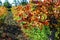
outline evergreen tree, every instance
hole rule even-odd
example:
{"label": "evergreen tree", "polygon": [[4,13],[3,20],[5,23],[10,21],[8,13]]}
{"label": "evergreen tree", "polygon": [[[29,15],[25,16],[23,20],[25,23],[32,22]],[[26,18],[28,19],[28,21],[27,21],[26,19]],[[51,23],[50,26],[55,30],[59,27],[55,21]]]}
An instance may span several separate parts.
{"label": "evergreen tree", "polygon": [[22,0],[21,3],[23,5],[29,4],[28,3],[28,1],[26,0]]}
{"label": "evergreen tree", "polygon": [[5,0],[4,5],[5,7],[10,8],[11,8],[11,4],[7,1],[9,0]]}
{"label": "evergreen tree", "polygon": [[0,1],[0,6],[2,6],[2,4],[1,0]]}

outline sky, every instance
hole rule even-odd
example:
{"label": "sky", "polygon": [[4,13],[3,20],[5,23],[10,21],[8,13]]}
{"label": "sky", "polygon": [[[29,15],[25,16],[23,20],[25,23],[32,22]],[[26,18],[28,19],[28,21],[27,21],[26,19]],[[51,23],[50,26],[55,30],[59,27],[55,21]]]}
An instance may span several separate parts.
{"label": "sky", "polygon": [[[14,1],[12,0],[7,0],[11,3]],[[3,4],[5,1],[5,0],[1,0]]]}
{"label": "sky", "polygon": [[[10,4],[12,4],[14,0],[8,0]],[[5,1],[5,0],[1,0],[3,4]],[[22,1],[20,0],[19,0],[20,2]],[[28,0],[27,0],[28,2],[30,1]],[[43,1],[45,0],[40,0]]]}
{"label": "sky", "polygon": [[[8,0],[11,5],[13,2],[13,0]],[[5,1],[5,0],[1,0],[3,4]],[[27,0],[28,2],[30,1],[28,0]],[[18,0],[20,1],[22,0]]]}

